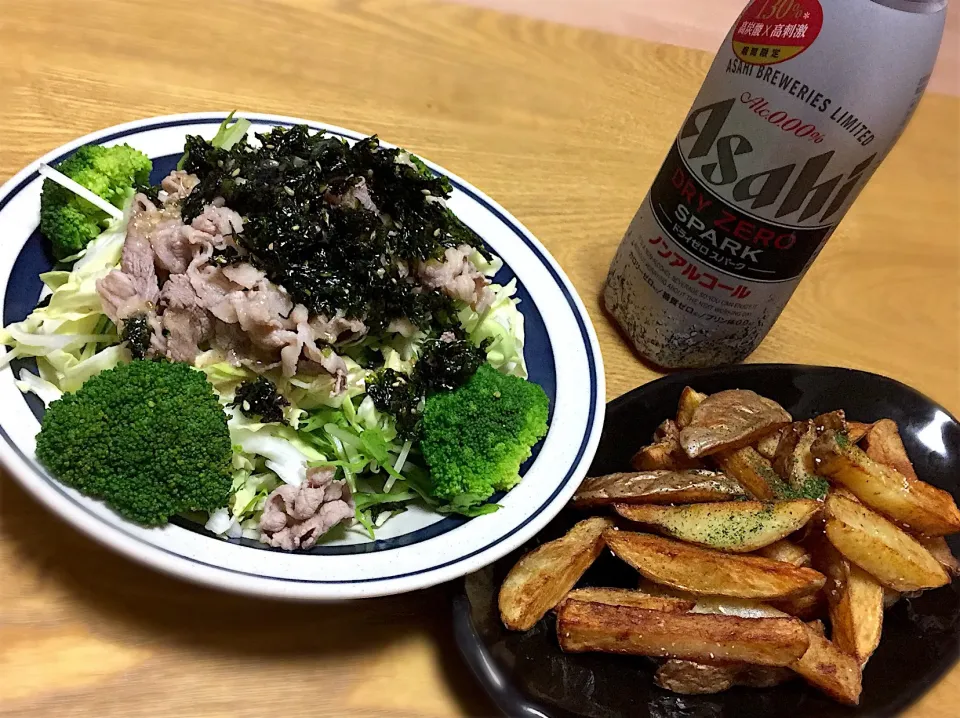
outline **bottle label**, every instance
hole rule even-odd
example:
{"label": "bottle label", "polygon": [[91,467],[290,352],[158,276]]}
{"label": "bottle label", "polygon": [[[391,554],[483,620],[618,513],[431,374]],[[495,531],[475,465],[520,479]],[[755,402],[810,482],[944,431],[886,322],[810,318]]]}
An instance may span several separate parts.
{"label": "bottle label", "polygon": [[800,274],[834,227],[799,228],[767,221],[724,201],[691,171],[675,144],[651,189],[651,204],[657,222],[681,247],[703,264],[735,277],[765,282],[787,280]]}
{"label": "bottle label", "polygon": [[794,58],[809,48],[818,37],[823,25],[823,11],[819,0],[761,0],[750,5],[744,12],[734,29],[731,40],[734,54],[745,63],[760,65],[776,64]]}

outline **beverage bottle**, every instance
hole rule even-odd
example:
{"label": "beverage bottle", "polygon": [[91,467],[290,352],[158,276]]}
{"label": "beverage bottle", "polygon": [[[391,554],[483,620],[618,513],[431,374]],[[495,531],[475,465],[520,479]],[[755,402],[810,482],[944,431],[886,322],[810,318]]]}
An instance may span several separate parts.
{"label": "beverage bottle", "polygon": [[752,0],[729,32],[649,192],[632,221],[611,264],[603,295],[607,310],[645,358],[664,368],[704,367],[740,361],[752,352],[771,328],[803,276],[856,197],[898,139],[915,110],[929,80],[944,29],[947,0]]}

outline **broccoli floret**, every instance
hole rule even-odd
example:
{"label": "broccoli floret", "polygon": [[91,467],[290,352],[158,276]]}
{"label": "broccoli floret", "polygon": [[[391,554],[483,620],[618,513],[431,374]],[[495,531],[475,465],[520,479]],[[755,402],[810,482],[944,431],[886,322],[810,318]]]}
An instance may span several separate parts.
{"label": "broccoli floret", "polygon": [[547,433],[548,398],[540,386],[516,377],[502,374],[488,364],[483,364],[468,383],[455,391],[433,394],[427,399],[423,414],[421,450],[430,469],[433,495],[437,498],[456,504],[468,496],[470,505],[486,501],[495,491],[508,490],[518,483],[520,466],[531,454],[531,448]]}
{"label": "broccoli floret", "polygon": [[[152,163],[146,155],[127,145],[108,147],[86,144],[56,167],[60,172],[119,208],[123,205],[133,187],[148,184]],[[60,259],[76,254],[107,227],[109,218],[107,214],[52,180],[47,179],[43,182],[41,198],[41,230],[51,243],[56,257]]]}
{"label": "broccoli floret", "polygon": [[116,513],[144,525],[163,525],[171,515],[187,511],[212,511],[227,504],[231,483],[230,472],[232,448],[225,415],[204,375],[183,364],[137,360],[93,376],[78,391],[50,404],[44,416],[36,447],[37,459],[62,482],[91,497],[103,499]]}

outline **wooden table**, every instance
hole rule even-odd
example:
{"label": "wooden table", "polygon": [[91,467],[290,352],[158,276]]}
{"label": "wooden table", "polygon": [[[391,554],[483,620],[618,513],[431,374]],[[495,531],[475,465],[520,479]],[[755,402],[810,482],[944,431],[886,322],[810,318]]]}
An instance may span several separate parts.
{"label": "wooden table", "polygon": [[[60,0],[13,3],[0,3],[0,181],[56,145],[98,128],[150,115],[231,108],[296,115],[371,132],[422,153],[478,185],[518,216],[560,260],[587,304],[602,342],[610,399],[655,377],[629,350],[600,312],[597,297],[610,258],[710,64],[709,54],[427,1],[244,0],[222,3],[167,0],[162,3]],[[0,482],[0,716],[194,717],[491,715],[495,711],[462,667],[451,638],[447,588],[347,605],[287,605],[222,594],[166,578],[119,557],[57,521],[5,476]],[[960,99],[929,94],[907,132],[838,231],[753,361],[837,364],[877,371],[908,382],[960,414],[960,255],[958,201]],[[960,689],[958,668],[909,713],[918,718],[954,717]]]}

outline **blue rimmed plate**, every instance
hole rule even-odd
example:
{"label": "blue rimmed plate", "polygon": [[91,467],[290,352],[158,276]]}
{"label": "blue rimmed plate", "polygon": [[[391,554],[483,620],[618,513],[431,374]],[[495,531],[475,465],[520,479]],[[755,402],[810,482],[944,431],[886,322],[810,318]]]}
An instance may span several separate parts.
{"label": "blue rimmed plate", "polygon": [[[43,406],[31,396],[23,396],[15,386],[14,367],[0,371],[0,459],[14,478],[55,513],[89,535],[128,556],[156,568],[193,581],[240,592],[293,599],[342,599],[393,594],[422,588],[465,575],[500,558],[532,537],[561,510],[583,477],[598,445],[604,414],[604,378],[598,342],[583,303],[555,260],[517,220],[475,187],[430,162],[431,169],[448,177],[454,188],[449,205],[505,263],[495,281],[505,283],[516,276],[525,324],[525,355],[531,379],[544,387],[552,403],[550,432],[525,468],[523,481],[502,499],[500,511],[468,521],[414,509],[391,520],[373,542],[353,534],[300,554],[265,549],[253,542],[220,540],[184,520],[155,530],[130,524],[99,503],[59,484],[34,460],[34,445]],[[0,313],[4,325],[23,319],[34,308],[42,288],[38,275],[53,266],[38,230],[41,183],[37,170],[39,161],[56,163],[82,145],[127,143],[153,158],[155,183],[169,172],[179,158],[187,135],[213,136],[225,113],[199,113],[158,117],[108,128],[60,147],[21,171],[0,189]],[[288,117],[246,113],[256,132],[299,123],[353,140],[364,137],[360,133]]]}

